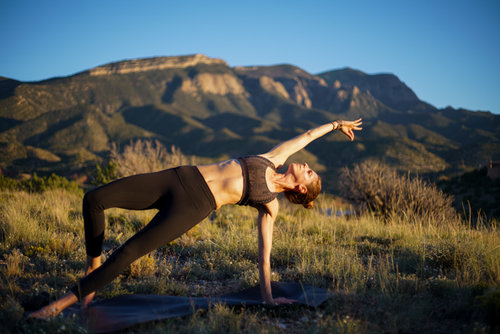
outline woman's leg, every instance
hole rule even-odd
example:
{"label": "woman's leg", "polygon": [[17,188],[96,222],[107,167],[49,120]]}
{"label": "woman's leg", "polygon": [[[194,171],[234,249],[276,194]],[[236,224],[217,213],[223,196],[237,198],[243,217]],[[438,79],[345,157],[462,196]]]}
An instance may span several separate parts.
{"label": "woman's leg", "polygon": [[[29,317],[40,318],[54,317],[67,307],[81,299],[84,303],[88,303],[94,295],[95,291],[112,281],[115,278],[134,261],[140,257],[176,238],[203,219],[204,217],[199,218],[187,217],[183,214],[178,215],[179,211],[171,204],[166,207],[161,209],[148,225],[129,239],[120,247],[112,253],[110,257],[100,266],[94,270],[87,271],[87,276],[82,279],[67,294],[36,312],[31,313]],[[193,212],[193,208],[180,204],[189,213]]]}
{"label": "woman's leg", "polygon": [[72,290],[79,299],[100,288],[111,281],[136,259],[156,249],[177,238],[206,217],[215,207],[215,202],[207,185],[196,167],[181,167],[166,171],[162,176],[162,182],[168,183],[168,189],[164,191],[163,195],[154,205],[161,208],[151,222],[114,252],[104,264],[84,278]]}
{"label": "woman's leg", "polygon": [[184,202],[175,200],[171,203],[166,208],[162,208],[148,225],[128,240],[120,247],[107,259],[105,263],[80,281],[78,286],[71,290],[80,298],[81,298],[92,292],[97,290],[110,282],[128,267],[132,262],[146,254],[164,245],[180,236],[203,219],[210,211],[199,213],[187,198]]}
{"label": "woman's leg", "polygon": [[67,294],[36,312],[30,314],[30,317],[39,318],[45,318],[55,316],[67,307],[81,299],[86,304],[93,296],[95,291],[110,282],[116,277],[134,261],[140,257],[178,237],[190,228],[198,223],[203,218],[196,220],[180,220],[176,218],[189,218],[187,217],[176,217],[175,208],[169,206],[161,209],[148,225],[128,240],[120,247],[112,253],[110,257],[100,266],[94,270],[88,271],[88,275],[82,279]]}
{"label": "woman's leg", "polygon": [[[108,283],[116,277],[129,265],[138,258],[180,236],[207,216],[215,207],[215,202],[209,189],[198,170],[193,167],[181,167],[164,174],[163,178],[169,179],[169,188],[157,202],[161,208],[149,224],[131,238],[111,255],[104,264],[85,277],[66,295],[37,312],[33,313],[32,317],[43,317],[56,315],[65,308]],[[55,309],[58,313],[50,313]],[[65,307],[60,309],[61,305]]]}
{"label": "woman's leg", "polygon": [[[84,219],[84,225],[87,260],[87,266],[85,274],[88,275],[101,266],[101,255],[105,225],[104,210],[114,207],[120,208],[140,210],[154,208],[166,190],[168,186],[164,180],[164,174],[168,174],[168,170],[155,173],[141,174],[123,178],[116,180],[86,193],[83,200],[83,206],[82,210]],[[57,315],[65,308],[79,300],[73,292],[70,292],[59,299],[36,312],[31,313],[30,317],[44,318]],[[82,306],[86,307],[91,301],[94,295],[93,291],[91,294],[87,295],[83,301]]]}
{"label": "woman's leg", "polygon": [[[85,237],[87,257],[87,264],[85,274],[87,275],[97,269],[101,264],[101,255],[105,226],[104,210],[113,207],[138,210],[147,209],[154,207],[167,189],[168,185],[164,176],[169,171],[161,171],[163,172],[141,174],[123,178],[112,182],[86,193],[83,200],[83,210]],[[87,307],[93,298],[94,292],[85,297],[82,303],[82,307]]]}
{"label": "woman's leg", "polygon": [[123,178],[112,182],[86,193],[83,200],[83,205],[82,209],[83,213],[85,234],[86,250],[88,256],[94,258],[100,256],[102,251],[102,246],[104,238],[105,224],[104,210],[111,208],[119,208],[135,210],[142,210],[154,208],[158,208],[160,200],[168,190],[169,186],[169,170],[159,172],[155,173],[141,174]]}

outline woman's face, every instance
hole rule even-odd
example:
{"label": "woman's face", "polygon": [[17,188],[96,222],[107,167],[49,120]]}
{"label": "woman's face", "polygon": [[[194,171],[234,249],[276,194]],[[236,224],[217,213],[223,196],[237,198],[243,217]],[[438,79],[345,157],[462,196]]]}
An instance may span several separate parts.
{"label": "woman's face", "polygon": [[312,170],[307,164],[307,163],[300,164],[296,163],[293,163],[289,165],[289,167],[286,173],[291,173],[295,178],[297,182],[305,186],[309,185],[309,184],[315,180],[318,176],[315,171]]}

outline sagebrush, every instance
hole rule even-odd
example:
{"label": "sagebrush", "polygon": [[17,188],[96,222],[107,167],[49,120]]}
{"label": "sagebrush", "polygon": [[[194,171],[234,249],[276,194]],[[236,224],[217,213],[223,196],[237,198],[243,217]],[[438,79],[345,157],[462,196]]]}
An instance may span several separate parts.
{"label": "sagebrush", "polygon": [[428,223],[445,223],[455,219],[456,214],[452,204],[453,198],[439,190],[434,184],[427,182],[418,176],[413,176],[408,173],[401,175],[394,169],[382,163],[375,161],[365,161],[350,168],[344,167],[340,174],[340,188],[344,196],[350,200],[361,204],[373,212],[383,217],[386,221],[394,218],[409,221],[416,221]]}
{"label": "sagebrush", "polygon": [[153,172],[178,166],[185,165],[196,165],[196,157],[189,157],[183,154],[180,149],[173,145],[171,146],[170,151],[158,140],[138,140],[125,146],[121,151],[117,145],[112,145],[110,156],[111,161],[117,164],[117,172],[118,176],[126,176],[143,173]]}

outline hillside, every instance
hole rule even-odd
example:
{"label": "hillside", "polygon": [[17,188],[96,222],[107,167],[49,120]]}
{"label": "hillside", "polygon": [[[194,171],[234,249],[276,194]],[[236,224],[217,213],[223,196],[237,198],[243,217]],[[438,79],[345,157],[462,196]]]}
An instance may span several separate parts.
{"label": "hillside", "polygon": [[230,68],[225,61],[199,55],[128,60],[101,66],[70,76],[35,82],[22,82],[0,77],[0,168],[7,173],[38,171],[57,171],[61,174],[77,173],[105,158],[111,143],[125,144],[137,138],[156,138],[167,145],[176,144],[184,153],[209,157],[234,156],[265,151],[280,141],[318,124],[339,118],[364,117],[364,130],[352,145],[340,135],[335,134],[313,144],[295,158],[307,160],[327,176],[327,186],[333,187],[336,169],[355,161],[379,159],[399,168],[423,173],[456,171],[484,163],[490,159],[500,159],[500,116],[490,113],[448,108],[438,109],[420,100],[412,90],[393,74],[368,74],[347,68],[314,75],[292,65],[285,65]]}

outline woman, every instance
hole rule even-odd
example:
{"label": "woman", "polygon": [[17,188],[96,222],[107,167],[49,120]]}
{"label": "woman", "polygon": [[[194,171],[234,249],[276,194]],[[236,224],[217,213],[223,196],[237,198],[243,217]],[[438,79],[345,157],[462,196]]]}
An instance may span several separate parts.
{"label": "woman", "polygon": [[[80,300],[85,308],[91,301],[96,290],[110,282],[136,259],[168,243],[181,235],[205,218],[210,212],[228,204],[250,205],[258,209],[259,276],[262,299],[271,305],[288,304],[295,301],[284,298],[273,298],[271,290],[271,276],[270,259],[273,225],[278,213],[279,205],[277,194],[283,192],[291,202],[310,208],[321,189],[321,178],[306,164],[291,164],[284,174],[277,173],[276,169],[281,167],[290,156],[303,148],[314,140],[330,132],[338,129],[353,141],[354,137],[353,130],[361,130],[361,119],[354,121],[335,121],[319,126],[280,144],[264,154],[223,161],[212,165],[194,166],[183,166],[154,173],[136,175],[120,179],[86,193],[83,202],[83,211],[87,258],[86,276],[64,296],[30,315],[35,318],[46,318],[56,315],[69,306]],[[157,208],[158,212],[149,224],[128,240],[109,257],[105,263],[101,266],[101,253],[104,236],[104,210],[112,207],[139,210]]]}

